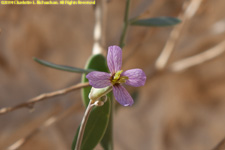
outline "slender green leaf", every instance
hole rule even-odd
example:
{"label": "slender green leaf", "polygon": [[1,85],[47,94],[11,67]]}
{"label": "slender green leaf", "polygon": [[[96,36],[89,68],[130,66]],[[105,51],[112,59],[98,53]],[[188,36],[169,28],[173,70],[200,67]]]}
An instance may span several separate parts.
{"label": "slender green leaf", "polygon": [[113,100],[113,96],[112,92],[108,94],[108,98],[110,97],[111,108],[111,112],[109,118],[108,126],[105,132],[105,134],[102,139],[101,142],[101,144],[104,149],[105,150],[113,150],[113,110],[114,110],[113,108],[114,104],[113,106],[114,101]]}
{"label": "slender green leaf", "polygon": [[[83,140],[81,146],[81,150],[92,150],[102,139],[106,131],[108,124],[110,116],[111,108],[111,103],[112,99],[110,99],[110,95],[111,93],[107,94],[108,99],[107,101],[103,106],[99,107],[95,107],[91,112],[85,129],[84,134]],[[94,55],[89,59],[87,64],[85,68],[88,69],[92,69],[100,71],[108,72],[108,70],[105,57],[101,55]],[[85,106],[87,106],[89,102],[89,100],[88,96],[91,89],[91,87],[87,87],[82,89],[83,103],[84,101]],[[72,150],[74,150],[76,143],[78,132],[77,132],[74,139],[72,146]],[[85,73],[82,77],[82,82],[89,82],[86,78],[86,74]]]}
{"label": "slender green leaf", "polygon": [[[110,100],[109,100],[102,106],[96,107],[92,110],[88,119],[84,133],[83,140],[81,146],[81,150],[92,150],[101,140],[105,132],[109,121],[110,105]],[[72,150],[75,148],[78,134],[79,129],[78,129],[73,142],[72,146]]]}
{"label": "slender green leaf", "polygon": [[159,17],[155,18],[150,18],[146,19],[134,20],[130,22],[131,25],[142,26],[155,26],[153,27],[162,26],[170,26],[175,25],[181,22],[181,20],[177,18],[169,17]]}
{"label": "slender green leaf", "polygon": [[48,67],[56,69],[70,72],[83,73],[88,73],[92,71],[93,71],[95,70],[88,69],[84,69],[78,68],[67,66],[55,64],[42,60],[39,59],[34,57],[33,59],[40,64],[41,64]]}
{"label": "slender green leaf", "polygon": [[[97,54],[99,55],[95,55],[91,57],[88,61],[88,62],[85,67],[87,69],[95,70],[104,72],[108,72],[108,68],[107,66],[105,57],[103,55]],[[88,96],[91,89],[91,87],[86,87],[88,88],[84,88],[82,89],[82,93],[83,103],[87,106],[89,102],[89,100]],[[86,77],[87,74],[83,74],[82,78],[82,82],[88,82],[88,79]]]}

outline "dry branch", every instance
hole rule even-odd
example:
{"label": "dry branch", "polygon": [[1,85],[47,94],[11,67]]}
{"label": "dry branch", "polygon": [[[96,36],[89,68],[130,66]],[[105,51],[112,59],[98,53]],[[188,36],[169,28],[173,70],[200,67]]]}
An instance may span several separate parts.
{"label": "dry branch", "polygon": [[105,41],[106,24],[107,14],[107,1],[105,0],[98,0],[95,6],[95,21],[94,32],[94,36],[93,38],[94,42],[92,52],[93,56],[95,54],[102,54],[104,53]]}
{"label": "dry branch", "polygon": [[0,115],[7,114],[5,113],[11,112],[18,109],[25,107],[30,108],[32,108],[35,103],[40,102],[47,99],[48,98],[57,96],[65,94],[78,89],[89,86],[89,83],[81,83],[74,85],[64,89],[48,93],[44,93],[38,96],[31,99],[26,102],[19,104],[13,107],[9,107],[1,108],[0,111]]}
{"label": "dry branch", "polygon": [[197,11],[202,1],[203,0],[193,0],[187,5],[189,6],[185,6],[188,4],[184,3],[183,8],[184,8],[179,17],[182,21],[182,23],[178,25],[173,29],[167,42],[160,55],[157,59],[155,65],[155,66],[157,70],[161,70],[165,69],[165,67],[171,55],[174,50],[176,44],[180,36],[180,34],[183,28],[185,23],[193,17]]}
{"label": "dry branch", "polygon": [[175,72],[181,71],[196,65],[203,63],[212,59],[218,56],[224,52],[225,50],[225,41],[222,42],[214,47],[207,50],[201,53],[190,57],[173,63],[169,68],[171,70]]}
{"label": "dry branch", "polygon": [[59,115],[55,115],[49,118],[42,124],[38,127],[33,130],[26,136],[18,140],[7,148],[7,150],[15,150],[21,148],[21,146],[22,146],[26,143],[35,135],[44,129],[51,126],[52,125],[56,123],[64,118],[68,117],[69,116],[80,108],[80,105],[76,104],[67,109],[62,113]]}
{"label": "dry branch", "polygon": [[225,148],[225,138],[213,149],[214,150],[224,150]]}

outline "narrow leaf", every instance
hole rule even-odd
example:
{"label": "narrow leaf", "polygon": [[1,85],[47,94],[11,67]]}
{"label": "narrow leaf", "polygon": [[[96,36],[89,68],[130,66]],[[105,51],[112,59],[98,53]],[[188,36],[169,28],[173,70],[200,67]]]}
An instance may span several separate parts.
{"label": "narrow leaf", "polygon": [[[84,133],[83,140],[81,146],[81,150],[90,150],[94,149],[96,145],[100,142],[106,130],[106,128],[108,124],[110,109],[110,101],[108,101],[102,106],[93,108],[87,122],[86,127]],[[72,146],[72,150],[74,150],[74,149],[76,145],[79,128],[78,130],[77,128],[77,132],[74,139]]]}
{"label": "narrow leaf", "polygon": [[113,96],[112,92],[108,94],[108,98],[110,98],[111,108],[111,112],[109,118],[108,126],[105,132],[105,134],[102,139],[101,142],[101,144],[104,149],[105,150],[113,150],[113,115],[112,117],[113,113],[114,108],[113,110],[113,108],[114,104],[113,106],[114,101],[113,100]]}
{"label": "narrow leaf", "polygon": [[[108,72],[108,68],[107,66],[105,57],[103,55],[97,54],[99,55],[95,55],[90,58],[87,63],[85,67],[87,69],[95,70],[104,72]],[[86,87],[88,88],[84,88],[82,89],[82,93],[83,103],[87,106],[89,102],[88,94],[89,95],[91,88],[92,87]],[[82,78],[82,82],[88,82],[88,79],[86,77],[87,73],[83,74]]]}
{"label": "narrow leaf", "polygon": [[[108,95],[108,99],[106,103],[102,106],[93,108],[90,115],[85,129],[84,134],[83,140],[81,146],[81,150],[89,150],[94,149],[96,145],[100,142],[105,134],[109,121],[111,109],[111,100],[109,94]],[[88,69],[92,69],[100,71],[108,72],[108,70],[105,57],[101,55],[94,55],[89,59],[87,64],[85,68]],[[91,89],[91,87],[87,87],[87,88],[82,89],[83,103],[84,101],[85,106],[87,106],[89,102],[89,100],[88,96]],[[72,146],[72,150],[74,150],[76,144],[78,132],[80,130],[78,130],[75,136]],[[82,82],[88,82],[87,78],[85,73],[82,77]]]}
{"label": "narrow leaf", "polygon": [[175,25],[181,22],[181,20],[177,18],[171,17],[156,17],[158,18],[153,18],[145,19],[135,20],[130,22],[131,25],[142,26],[153,26],[155,27],[160,26],[158,27],[163,26],[170,26]]}
{"label": "narrow leaf", "polygon": [[39,59],[34,57],[33,59],[40,64],[41,64],[48,67],[56,69],[70,72],[83,73],[88,73],[92,71],[93,71],[95,70],[85,69],[78,68],[67,66],[55,64]]}

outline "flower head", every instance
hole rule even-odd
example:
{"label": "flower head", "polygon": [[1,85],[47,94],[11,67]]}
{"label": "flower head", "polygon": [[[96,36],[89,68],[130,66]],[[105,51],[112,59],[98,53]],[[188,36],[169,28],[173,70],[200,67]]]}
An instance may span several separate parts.
{"label": "flower head", "polygon": [[86,77],[88,78],[90,85],[94,87],[95,88],[104,88],[110,86],[114,87],[113,88],[113,93],[115,98],[121,105],[126,106],[131,106],[134,102],[132,98],[125,88],[122,85],[123,83],[132,86],[137,87],[142,86],[144,85],[146,80],[146,76],[142,69],[132,69],[125,71],[121,70],[122,62],[122,51],[120,47],[118,46],[110,46],[108,49],[107,62],[110,73],[95,71],[89,73]]}

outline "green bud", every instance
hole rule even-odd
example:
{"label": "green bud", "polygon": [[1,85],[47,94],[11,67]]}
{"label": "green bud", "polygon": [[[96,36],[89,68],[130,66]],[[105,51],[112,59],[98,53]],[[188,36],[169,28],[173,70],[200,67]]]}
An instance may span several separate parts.
{"label": "green bud", "polygon": [[89,99],[93,101],[95,101],[102,97],[103,96],[104,96],[109,93],[112,89],[112,86],[107,86],[109,87],[101,88],[94,88],[93,86],[89,94]]}

